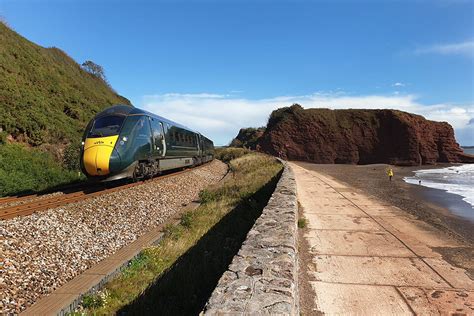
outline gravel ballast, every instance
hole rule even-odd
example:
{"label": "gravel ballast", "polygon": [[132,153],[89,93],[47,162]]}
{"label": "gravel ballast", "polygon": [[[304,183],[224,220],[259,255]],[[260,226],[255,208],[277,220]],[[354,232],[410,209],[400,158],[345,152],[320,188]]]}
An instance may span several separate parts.
{"label": "gravel ballast", "polygon": [[34,303],[39,298],[49,293],[96,263],[109,256],[125,245],[129,244],[152,228],[166,221],[184,205],[198,198],[198,192],[211,184],[218,182],[226,173],[228,167],[223,163],[216,160],[200,168],[181,174],[111,193],[23,217],[0,221],[0,288],[2,295],[0,299],[0,314],[17,313]]}

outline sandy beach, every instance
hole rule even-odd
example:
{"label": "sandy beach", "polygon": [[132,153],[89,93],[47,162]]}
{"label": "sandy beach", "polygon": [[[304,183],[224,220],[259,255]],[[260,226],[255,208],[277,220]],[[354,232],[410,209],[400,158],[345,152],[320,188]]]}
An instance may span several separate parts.
{"label": "sandy beach", "polygon": [[465,247],[449,248],[441,248],[433,249],[442,254],[445,259],[455,265],[466,269],[473,280],[474,278],[474,223],[467,218],[454,214],[450,208],[456,208],[464,210],[471,206],[459,196],[442,191],[406,183],[402,178],[415,175],[412,171],[430,168],[443,168],[451,165],[404,167],[393,167],[394,177],[391,183],[386,175],[386,170],[389,166],[384,164],[364,165],[318,164],[313,164],[298,162],[298,165],[326,174],[353,187],[401,209],[436,228],[443,233],[458,240]]}

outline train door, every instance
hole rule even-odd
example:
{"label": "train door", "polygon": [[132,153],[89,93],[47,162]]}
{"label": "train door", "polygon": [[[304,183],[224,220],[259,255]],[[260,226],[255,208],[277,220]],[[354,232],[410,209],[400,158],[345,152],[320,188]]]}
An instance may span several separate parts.
{"label": "train door", "polygon": [[200,140],[200,135],[196,133],[195,135],[196,139],[196,143],[198,154],[198,155],[201,159],[202,154]]}
{"label": "train door", "polygon": [[166,146],[163,129],[163,124],[160,122],[155,118],[150,118],[152,131],[153,145],[153,155],[156,157],[161,157],[165,156],[166,152]]}

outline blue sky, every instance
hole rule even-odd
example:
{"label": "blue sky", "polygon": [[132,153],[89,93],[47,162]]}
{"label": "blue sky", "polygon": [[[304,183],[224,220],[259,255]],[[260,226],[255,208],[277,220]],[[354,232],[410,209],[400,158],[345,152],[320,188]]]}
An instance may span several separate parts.
{"label": "blue sky", "polygon": [[111,85],[135,104],[204,132],[219,144],[226,144],[237,132],[240,127],[264,125],[272,109],[298,102],[305,107],[356,108],[396,108],[421,114],[431,119],[448,121],[454,126],[459,143],[474,146],[474,1],[468,1],[248,1],[52,1],[0,0],[0,14],[13,29],[32,41],[46,47],[58,46],[79,62],[89,59],[103,66]]}

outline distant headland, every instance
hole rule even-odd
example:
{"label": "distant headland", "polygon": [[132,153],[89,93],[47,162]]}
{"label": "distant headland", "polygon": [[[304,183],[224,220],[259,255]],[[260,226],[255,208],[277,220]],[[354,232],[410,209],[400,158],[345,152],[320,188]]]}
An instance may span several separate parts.
{"label": "distant headland", "polygon": [[437,122],[428,120],[421,116],[397,110],[365,110],[353,109],[341,110],[319,109],[305,109],[297,103],[289,107],[281,108],[272,112],[266,128],[256,128],[241,129],[236,138],[232,141],[231,146],[242,147],[247,147],[292,160],[307,161],[317,163],[334,163],[357,164],[386,163],[398,165],[417,165],[443,163],[474,163],[474,156],[465,153],[456,141],[452,126],[445,122]]}

